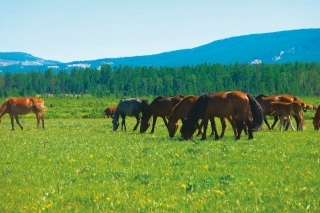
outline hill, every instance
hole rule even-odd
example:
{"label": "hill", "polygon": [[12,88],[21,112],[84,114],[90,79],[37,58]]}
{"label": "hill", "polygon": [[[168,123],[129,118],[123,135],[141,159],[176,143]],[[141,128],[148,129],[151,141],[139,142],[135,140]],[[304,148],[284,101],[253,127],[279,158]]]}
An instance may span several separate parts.
{"label": "hill", "polygon": [[117,66],[121,65],[138,66],[177,66],[194,65],[204,63],[219,63],[223,64],[238,63],[280,63],[300,61],[301,62],[316,62],[320,63],[320,29],[302,29],[295,30],[267,33],[238,36],[215,41],[198,47],[167,52],[152,55],[128,57],[116,58],[106,58],[94,60],[82,61],[75,61],[67,63],[63,63],[56,61],[42,59],[26,53],[13,52],[7,53],[0,53],[0,70],[3,72],[10,71],[10,72],[34,70],[43,70],[49,68],[58,69],[69,69],[73,67],[98,67],[105,63]]}

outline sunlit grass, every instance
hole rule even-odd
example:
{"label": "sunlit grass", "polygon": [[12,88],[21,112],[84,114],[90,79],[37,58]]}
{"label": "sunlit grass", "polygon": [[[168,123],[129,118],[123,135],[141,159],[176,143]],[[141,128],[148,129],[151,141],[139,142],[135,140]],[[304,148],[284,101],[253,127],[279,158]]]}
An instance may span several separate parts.
{"label": "sunlit grass", "polygon": [[[206,141],[201,141],[199,137],[184,142],[178,135],[171,139],[161,119],[158,120],[154,134],[150,134],[150,129],[144,134],[132,131],[135,122],[134,118],[127,118],[127,131],[112,131],[111,119],[98,118],[94,119],[46,119],[46,130],[36,129],[36,119],[30,115],[30,117],[20,117],[24,130],[11,131],[9,117],[4,116],[0,125],[1,140],[0,147],[1,172],[0,177],[0,212],[111,212],[303,212],[320,212],[320,178],[319,132],[313,130],[311,120],[307,120],[307,129],[302,132],[293,131],[279,132],[278,128],[272,131],[264,129],[254,134],[254,140],[248,140],[244,134],[239,141],[234,141],[231,127],[228,125],[224,140],[216,141],[209,135]],[[313,112],[307,112],[306,117],[311,116]]]}

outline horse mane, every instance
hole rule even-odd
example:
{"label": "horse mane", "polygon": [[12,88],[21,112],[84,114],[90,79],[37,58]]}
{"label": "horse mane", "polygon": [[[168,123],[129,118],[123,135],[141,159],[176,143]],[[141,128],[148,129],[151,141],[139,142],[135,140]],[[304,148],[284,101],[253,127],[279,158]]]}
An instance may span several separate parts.
{"label": "horse mane", "polygon": [[[185,101],[190,100],[188,99],[196,96],[192,95],[188,95],[190,96],[186,96],[179,102],[177,103],[179,104],[177,104],[173,107],[171,112],[169,116],[168,115],[168,119],[173,115],[171,114],[180,108],[182,104],[184,104]],[[179,97],[184,97],[181,95],[179,95]]]}
{"label": "horse mane", "polygon": [[44,104],[44,100],[43,99],[33,98],[29,98],[29,99],[33,104],[33,111],[39,112],[43,112],[47,109],[46,108]]}
{"label": "horse mane", "polygon": [[207,107],[209,100],[212,96],[212,93],[205,93],[198,98],[191,107],[188,113],[187,119],[185,120],[186,128],[191,129],[199,119],[203,117]]}

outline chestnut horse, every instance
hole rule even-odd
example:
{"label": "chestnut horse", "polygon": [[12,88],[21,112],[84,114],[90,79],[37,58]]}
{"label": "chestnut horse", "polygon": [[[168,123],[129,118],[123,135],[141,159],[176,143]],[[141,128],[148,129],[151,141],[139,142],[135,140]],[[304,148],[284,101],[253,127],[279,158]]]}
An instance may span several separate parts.
{"label": "chestnut horse", "polygon": [[167,122],[166,117],[169,116],[174,106],[180,102],[184,97],[179,95],[175,96],[165,97],[160,96],[156,97],[151,103],[146,110],[142,113],[140,129],[140,133],[142,133],[146,132],[146,131],[150,125],[150,119],[152,115],[153,119],[152,129],[150,133],[154,133],[155,124],[156,124],[157,117],[162,117],[163,121],[167,127]]}
{"label": "chestnut horse", "polygon": [[8,113],[11,119],[12,129],[12,130],[16,129],[14,127],[14,123],[13,119],[15,118],[16,122],[20,127],[23,131],[23,126],[20,124],[18,115],[24,115],[30,113],[31,111],[35,113],[37,120],[37,127],[39,127],[40,119],[42,122],[42,126],[44,129],[44,118],[42,114],[46,108],[44,105],[44,101],[45,100],[31,97],[25,97],[19,98],[11,97],[4,102],[0,108],[0,121],[1,123],[1,118],[4,114]]}
{"label": "chestnut horse", "polygon": [[117,107],[112,121],[113,125],[113,131],[117,130],[119,126],[119,116],[121,116],[122,120],[121,126],[121,130],[123,130],[123,126],[125,131],[126,130],[126,126],[125,119],[127,115],[130,116],[134,116],[136,119],[136,124],[133,130],[134,132],[137,128],[140,122],[140,113],[141,113],[147,108],[149,104],[147,100],[143,100],[139,98],[132,98],[128,99],[121,99]]}
{"label": "chestnut horse", "polygon": [[313,120],[314,129],[317,130],[319,130],[320,126],[320,104],[316,110],[316,112],[314,116],[315,117],[311,117]]}
{"label": "chestnut horse", "polygon": [[204,132],[201,139],[204,140],[206,139],[206,132],[209,118],[217,116],[218,117],[229,117],[236,114],[239,119],[236,125],[237,127],[237,133],[236,139],[240,139],[241,133],[247,124],[248,130],[248,138],[251,139],[253,138],[253,131],[257,131],[260,130],[263,122],[263,111],[259,103],[255,100],[253,96],[247,94],[240,91],[232,91],[230,92],[226,92],[208,93],[200,96],[192,106],[188,113],[188,115],[182,126],[180,131],[184,139],[191,139],[196,129],[196,124],[198,120],[202,118],[204,125]]}
{"label": "chestnut horse", "polygon": [[[186,118],[191,107],[198,98],[198,96],[195,96],[191,95],[186,97],[182,100],[173,108],[171,113],[168,118],[168,124],[167,126],[169,134],[170,137],[174,137],[175,134],[178,128],[178,120],[181,119]],[[219,136],[218,136],[215,123],[213,116],[212,118],[210,118],[212,130],[212,136],[214,133],[216,139],[223,138],[226,127],[226,123],[224,118],[220,118],[220,119],[222,126],[222,132],[219,138]],[[236,137],[237,134],[236,131],[236,127],[234,122],[231,117],[226,118],[228,119],[233,128]],[[198,134],[197,135],[201,134],[201,128],[203,124],[201,121],[201,125],[197,125],[198,130]]]}
{"label": "chestnut horse", "polygon": [[[288,103],[284,102],[271,102],[270,104],[270,108],[271,112],[270,115],[276,116],[280,116],[280,122],[281,120],[280,127],[280,131],[282,131],[282,128],[284,124],[284,120],[285,118],[289,118],[289,124],[290,122],[291,124],[290,117],[290,115],[296,115],[296,116],[298,119],[298,125],[297,130],[301,130],[302,131],[305,124],[303,116],[303,108],[300,101],[293,101]],[[291,125],[294,130],[292,123]]]}
{"label": "chestnut horse", "polygon": [[105,109],[104,112],[104,119],[105,117],[109,118],[109,115],[112,119],[116,110],[116,107],[109,107]]}
{"label": "chestnut horse", "polygon": [[[269,130],[272,130],[279,119],[279,116],[274,116],[274,121],[272,125],[270,126],[267,120],[266,115],[271,116],[271,108],[270,103],[273,102],[286,102],[288,103],[294,101],[301,101],[300,99],[291,95],[287,94],[283,94],[279,95],[272,95],[268,96],[264,95],[260,95],[254,98],[258,101],[262,108],[264,112],[264,121],[267,126]],[[299,121],[296,115],[293,115],[294,119],[295,118],[297,124],[297,128],[299,125]],[[304,106],[303,102],[301,102],[302,106]]]}

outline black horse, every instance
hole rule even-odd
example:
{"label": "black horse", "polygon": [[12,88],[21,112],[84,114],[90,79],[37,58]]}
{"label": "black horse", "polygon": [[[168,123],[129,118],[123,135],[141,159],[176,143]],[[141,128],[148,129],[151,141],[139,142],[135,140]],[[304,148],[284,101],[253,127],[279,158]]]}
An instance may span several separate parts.
{"label": "black horse", "polygon": [[119,116],[123,117],[122,118],[121,129],[122,131],[124,126],[124,130],[126,130],[125,118],[128,114],[128,116],[133,116],[136,118],[137,122],[133,130],[134,131],[136,130],[140,122],[140,119],[139,114],[143,112],[148,106],[149,104],[147,100],[143,100],[139,98],[132,98],[128,99],[124,99],[120,100],[115,112],[112,123],[113,123],[113,131],[117,130],[119,126]]}

